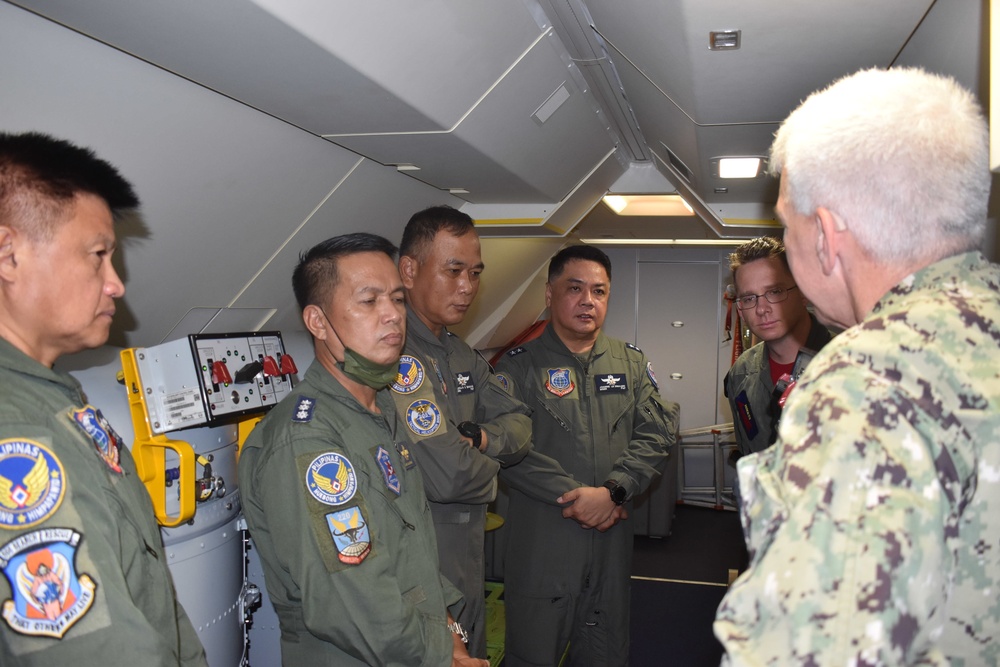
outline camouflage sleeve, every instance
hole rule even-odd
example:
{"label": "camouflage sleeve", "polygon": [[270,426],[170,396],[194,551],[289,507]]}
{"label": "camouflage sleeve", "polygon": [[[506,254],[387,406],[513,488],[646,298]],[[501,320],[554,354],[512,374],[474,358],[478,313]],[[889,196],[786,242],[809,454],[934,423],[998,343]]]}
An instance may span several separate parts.
{"label": "camouflage sleeve", "polygon": [[929,405],[900,391],[899,386],[860,366],[841,364],[791,394],[780,429],[780,439],[773,448],[741,459],[738,466],[744,497],[744,524],[752,565],[731,588],[716,614],[715,633],[727,650],[726,664],[840,665],[946,664],[934,641],[945,626],[954,560],[948,537],[957,534],[965,466],[956,463],[955,435],[941,431]]}

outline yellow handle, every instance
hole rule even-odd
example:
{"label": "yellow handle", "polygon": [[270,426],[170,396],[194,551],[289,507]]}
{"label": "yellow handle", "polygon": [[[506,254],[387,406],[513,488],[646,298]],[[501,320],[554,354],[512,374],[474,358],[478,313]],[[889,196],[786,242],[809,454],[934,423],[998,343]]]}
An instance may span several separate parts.
{"label": "yellow handle", "polygon": [[[143,392],[135,356],[135,348],[128,348],[121,352],[123,372],[135,437],[131,450],[140,480],[144,483],[151,498],[158,522],[164,527],[175,527],[193,518],[196,510],[196,472],[195,467],[196,455],[189,443],[170,439],[161,434],[153,434],[149,423],[147,403]],[[177,516],[168,516],[166,509],[166,473],[165,452],[168,448],[177,453],[179,468],[178,480],[180,506]]]}

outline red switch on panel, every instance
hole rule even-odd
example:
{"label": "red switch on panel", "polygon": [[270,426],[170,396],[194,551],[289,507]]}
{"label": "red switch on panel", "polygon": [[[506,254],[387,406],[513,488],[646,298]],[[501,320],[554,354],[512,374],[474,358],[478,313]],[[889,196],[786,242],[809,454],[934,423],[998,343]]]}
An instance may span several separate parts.
{"label": "red switch on panel", "polygon": [[212,378],[213,384],[229,384],[233,382],[227,366],[223,361],[215,361],[212,365]]}
{"label": "red switch on panel", "polygon": [[278,364],[272,356],[265,356],[263,359],[263,372],[264,376],[268,376],[275,377],[281,374]]}
{"label": "red switch on panel", "polygon": [[297,367],[292,357],[286,354],[281,357],[280,366],[281,375],[298,373]]}

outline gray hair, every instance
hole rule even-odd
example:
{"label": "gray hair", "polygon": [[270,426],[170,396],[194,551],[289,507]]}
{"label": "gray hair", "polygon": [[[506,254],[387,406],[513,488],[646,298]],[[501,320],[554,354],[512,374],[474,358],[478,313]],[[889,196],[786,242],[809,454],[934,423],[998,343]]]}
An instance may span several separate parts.
{"label": "gray hair", "polygon": [[772,144],[769,170],[776,176],[784,170],[789,200],[799,214],[812,215],[818,207],[828,208],[843,218],[860,245],[875,259],[891,263],[930,257],[935,259],[980,247],[983,241],[991,177],[988,164],[988,126],[974,95],[949,77],[932,74],[916,67],[890,70],[870,69],[852,74],[809,96],[781,125]]}

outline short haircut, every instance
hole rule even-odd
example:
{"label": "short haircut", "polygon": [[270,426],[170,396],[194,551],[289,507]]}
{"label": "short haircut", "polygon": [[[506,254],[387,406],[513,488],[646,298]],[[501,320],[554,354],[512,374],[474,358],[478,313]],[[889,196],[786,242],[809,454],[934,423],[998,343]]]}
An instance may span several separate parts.
{"label": "short haircut", "polygon": [[407,223],[403,233],[399,251],[399,255],[413,257],[418,260],[423,260],[430,245],[439,231],[445,230],[458,238],[475,229],[473,219],[468,215],[450,206],[441,205],[428,208],[413,214]]}
{"label": "short haircut", "polygon": [[138,207],[139,201],[130,183],[109,163],[99,158],[89,149],[37,132],[18,134],[0,133],[0,223],[18,230],[34,241],[50,240],[58,226],[66,220],[77,195],[82,193],[96,195],[106,202],[114,218],[119,219],[124,211]]}
{"label": "short haircut", "polygon": [[937,259],[982,245],[991,179],[988,163],[988,127],[974,96],[952,79],[913,68],[887,70],[868,69],[843,78],[823,90],[812,94],[783,122],[772,145],[769,169],[775,175],[784,171],[790,203],[799,214],[812,216],[818,207],[826,207],[841,216],[861,246],[878,261],[905,263],[909,259]]}
{"label": "short haircut", "polygon": [[747,264],[761,259],[774,258],[780,259],[786,269],[791,272],[783,241],[775,237],[764,236],[749,240],[737,247],[728,257],[732,278],[735,283],[737,269]]}
{"label": "short haircut", "polygon": [[571,245],[562,249],[550,260],[547,279],[550,283],[561,275],[567,263],[574,260],[586,260],[596,262],[603,266],[610,282],[612,273],[610,258],[603,251],[596,247],[588,245]]}
{"label": "short haircut", "polygon": [[337,265],[340,258],[363,252],[381,252],[387,255],[391,260],[395,260],[397,249],[390,241],[378,235],[363,232],[342,235],[331,238],[316,245],[305,253],[300,254],[299,261],[293,273],[292,282],[293,290],[301,312],[308,305],[324,305],[329,298],[339,279]]}

